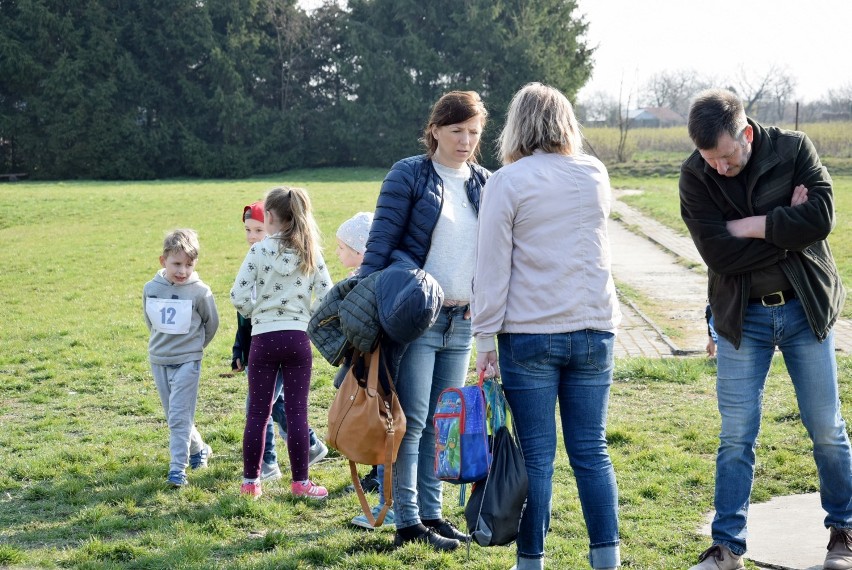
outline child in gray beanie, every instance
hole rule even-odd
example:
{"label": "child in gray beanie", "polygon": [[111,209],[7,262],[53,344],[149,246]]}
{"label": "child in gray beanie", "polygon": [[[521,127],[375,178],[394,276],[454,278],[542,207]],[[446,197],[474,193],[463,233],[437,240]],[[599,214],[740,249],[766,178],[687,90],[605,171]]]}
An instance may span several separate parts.
{"label": "child in gray beanie", "polygon": [[356,274],[362,262],[374,214],[370,212],[359,212],[341,224],[336,233],[337,241],[337,247],[336,252],[342,264],[351,270],[350,276]]}

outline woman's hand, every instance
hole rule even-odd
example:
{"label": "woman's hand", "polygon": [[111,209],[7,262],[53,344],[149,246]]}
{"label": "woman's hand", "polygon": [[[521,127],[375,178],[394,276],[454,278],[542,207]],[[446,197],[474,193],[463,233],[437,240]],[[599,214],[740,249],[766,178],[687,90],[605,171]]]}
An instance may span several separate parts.
{"label": "woman's hand", "polygon": [[478,376],[483,370],[486,377],[496,377],[500,375],[498,362],[497,361],[497,351],[489,351],[487,352],[478,352],[476,360],[476,372]]}

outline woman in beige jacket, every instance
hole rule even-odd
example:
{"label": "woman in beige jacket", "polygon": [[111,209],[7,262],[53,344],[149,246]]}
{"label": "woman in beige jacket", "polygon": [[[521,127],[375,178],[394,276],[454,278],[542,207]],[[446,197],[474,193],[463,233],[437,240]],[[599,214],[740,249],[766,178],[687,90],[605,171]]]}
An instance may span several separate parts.
{"label": "woman in beige jacket", "polygon": [[477,349],[477,371],[502,375],[504,389],[513,413],[529,479],[529,493],[517,540],[517,570],[544,569],[544,544],[550,521],[553,467],[556,449],[556,404],[558,400],[566,451],[575,475],[590,542],[589,562],[594,569],[611,569],[620,565],[616,480],[607,449],[606,422],[614,359],[614,335],[621,317],[612,276],[606,221],[610,212],[610,186],[607,171],[600,161],[583,153],[578,125],[569,100],[557,90],[535,82],[522,88],[512,100],[500,139],[500,153],[504,166],[489,178],[481,198],[472,304],[473,328]]}

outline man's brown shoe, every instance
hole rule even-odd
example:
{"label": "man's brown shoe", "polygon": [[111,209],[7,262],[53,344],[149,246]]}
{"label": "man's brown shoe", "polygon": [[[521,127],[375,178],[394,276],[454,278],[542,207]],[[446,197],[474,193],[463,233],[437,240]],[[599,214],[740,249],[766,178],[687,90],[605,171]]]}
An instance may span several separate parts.
{"label": "man's brown shoe", "polygon": [[827,570],[848,570],[852,569],[852,529],[841,529],[830,527],[830,539],[827,547],[828,551],[823,568]]}

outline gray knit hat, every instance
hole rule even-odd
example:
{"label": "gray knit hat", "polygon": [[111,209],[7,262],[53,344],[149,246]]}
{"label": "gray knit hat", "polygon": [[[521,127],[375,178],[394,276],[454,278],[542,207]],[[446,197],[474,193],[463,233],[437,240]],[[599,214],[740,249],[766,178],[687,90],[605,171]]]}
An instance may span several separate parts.
{"label": "gray knit hat", "polygon": [[341,224],[336,234],[337,238],[357,252],[363,254],[366,249],[366,244],[369,234],[373,218],[373,213],[369,212],[359,212],[352,217]]}

